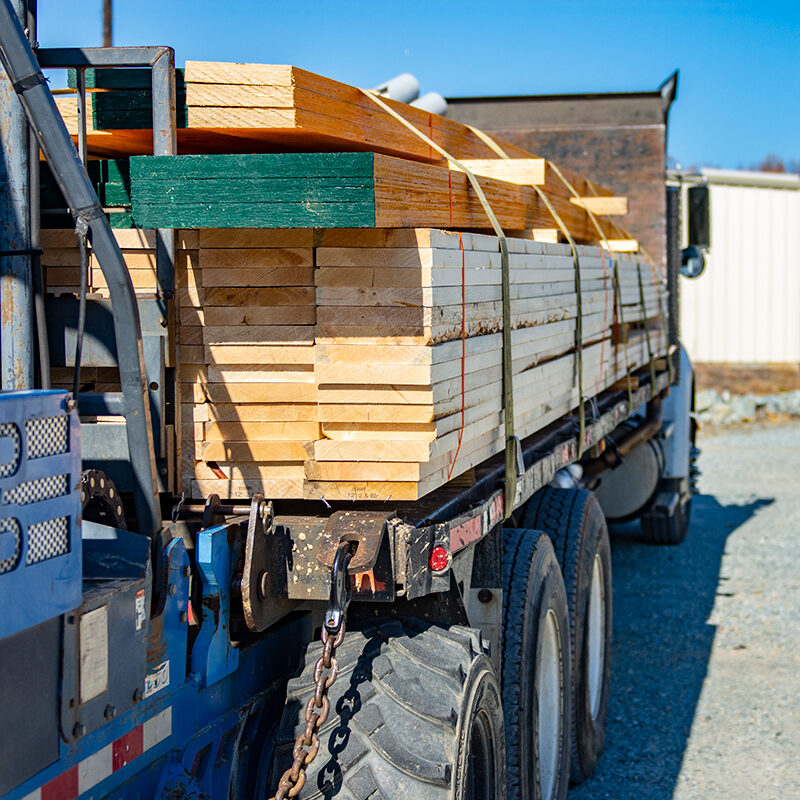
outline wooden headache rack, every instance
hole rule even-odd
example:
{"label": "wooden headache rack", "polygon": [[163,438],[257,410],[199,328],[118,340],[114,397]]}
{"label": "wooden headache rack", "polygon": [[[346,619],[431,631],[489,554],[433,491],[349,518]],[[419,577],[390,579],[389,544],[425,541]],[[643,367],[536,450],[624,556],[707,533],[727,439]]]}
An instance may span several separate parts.
{"label": "wooden headache rack", "polygon": [[[636,257],[637,244],[615,222],[627,212],[627,199],[457,122],[288,66],[191,62],[178,72],[178,156],[148,156],[150,96],[140,70],[88,70],[90,174],[114,223],[137,293],[156,292],[154,229],[177,228],[176,283],[181,490],[189,497],[247,498],[258,492],[274,498],[413,502],[450,483],[462,487],[481,476],[473,469],[507,450],[509,430],[521,440],[551,429],[599,395],[623,388],[626,412],[664,381],[647,367],[667,354],[665,284],[661,269]],[[51,292],[73,292],[79,280],[77,241],[69,231],[43,231],[43,259]],[[579,450],[603,437],[595,402],[588,413]],[[76,137],[75,97],[59,95],[58,107]],[[503,507],[509,510],[532,486],[524,474]],[[90,272],[90,288],[101,297],[106,290],[99,272]],[[46,196],[58,208],[57,190],[45,177]],[[107,388],[115,378],[98,372],[93,378]],[[641,374],[649,375],[649,387],[638,387]],[[624,414],[618,402],[608,413]]]}

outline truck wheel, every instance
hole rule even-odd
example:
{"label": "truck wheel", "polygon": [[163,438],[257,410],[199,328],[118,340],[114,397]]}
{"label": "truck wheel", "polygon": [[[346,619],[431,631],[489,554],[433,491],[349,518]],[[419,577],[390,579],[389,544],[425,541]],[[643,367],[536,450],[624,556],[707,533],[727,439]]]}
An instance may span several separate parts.
{"label": "truck wheel", "polygon": [[[330,714],[319,733],[321,743],[317,756],[308,768],[306,782],[298,798],[317,798],[438,800],[499,799],[505,798],[505,750],[501,695],[496,674],[477,630],[454,626],[446,630],[413,619],[377,621],[359,631],[348,631],[336,655],[339,662],[338,678],[329,690]],[[288,683],[287,700],[277,737],[271,785],[275,787],[284,770],[291,765],[294,742],[305,728],[304,709],[313,692],[313,669],[322,649],[316,642],[308,648],[302,673]]]}
{"label": "truck wheel", "polygon": [[593,771],[604,747],[610,678],[610,649],[612,637],[612,574],[610,544],[607,526],[598,501],[591,491],[546,487],[535,494],[525,512],[524,523],[549,533],[564,577],[569,610],[570,638],[573,658],[572,671],[572,746],[570,776],[572,783],[580,783]]}
{"label": "truck wheel", "polygon": [[502,666],[503,703],[506,726],[506,769],[508,797],[517,800],[563,800],[567,795],[569,778],[570,696],[569,690],[570,652],[567,604],[563,580],[549,537],[537,530],[505,529],[503,544],[503,633]]}

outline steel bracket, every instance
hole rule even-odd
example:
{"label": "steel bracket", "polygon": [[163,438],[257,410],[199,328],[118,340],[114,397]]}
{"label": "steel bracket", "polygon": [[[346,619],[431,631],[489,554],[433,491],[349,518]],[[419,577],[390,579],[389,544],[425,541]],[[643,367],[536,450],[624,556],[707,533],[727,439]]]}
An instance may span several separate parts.
{"label": "steel bracket", "polygon": [[297,603],[286,599],[285,572],[284,564],[291,544],[286,536],[277,533],[273,525],[274,514],[272,504],[261,495],[257,494],[252,499],[245,544],[244,564],[241,580],[241,595],[245,622],[249,631],[262,632],[293,609]]}
{"label": "steel bracket", "polygon": [[353,552],[347,568],[350,575],[369,571],[375,566],[382,543],[388,529],[389,521],[396,516],[396,512],[336,511],[327,521],[320,540],[317,556],[318,561],[330,570],[333,566],[336,553],[341,542],[351,543]]}

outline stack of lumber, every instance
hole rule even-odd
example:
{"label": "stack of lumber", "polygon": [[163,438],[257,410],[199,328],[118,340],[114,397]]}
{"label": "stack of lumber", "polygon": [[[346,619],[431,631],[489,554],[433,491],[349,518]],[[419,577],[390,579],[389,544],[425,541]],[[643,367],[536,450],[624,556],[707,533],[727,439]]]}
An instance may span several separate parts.
{"label": "stack of lumber", "polygon": [[[186,93],[185,127],[179,114],[178,152],[202,154],[263,153],[291,150],[341,152],[359,151],[389,155],[405,160],[401,168],[410,169],[409,159],[446,169],[409,174],[410,181],[438,184],[437,197],[446,209],[459,207],[458,197],[441,196],[442,181],[450,181],[448,164],[440,154],[369,99],[362,90],[295,67],[275,65],[187,62],[185,71],[177,76]],[[90,154],[107,157],[152,153],[152,130],[131,128],[150,114],[149,70],[86,70],[93,108],[87,140]],[[385,101],[409,123],[479,174],[497,176],[497,154],[468,126],[399,102]],[[612,193],[578,176],[562,170],[580,197],[574,197],[551,167],[539,158],[541,176],[537,179],[576,239],[591,243],[599,236],[584,207]],[[528,187],[523,193],[526,207],[502,223],[508,231],[519,231],[542,227],[551,233],[555,225],[540,199]],[[407,218],[403,226],[488,227],[484,216],[461,221],[441,212],[438,219]],[[57,103],[71,134],[77,139],[77,101],[74,94],[58,96]],[[531,154],[507,142],[498,142],[513,161],[530,162]],[[387,164],[374,172],[377,181],[383,174],[390,182],[400,165]],[[625,236],[601,218],[604,238],[612,240]],[[618,197],[615,204],[594,207],[604,215],[621,213]],[[452,183],[467,185],[463,175]],[[111,99],[118,93],[123,96],[119,102]],[[473,195],[470,205],[479,210]],[[120,113],[112,113],[115,101]],[[101,121],[108,129],[96,127]]]}
{"label": "stack of lumber", "polygon": [[[89,68],[84,71],[85,86],[87,93],[87,110],[91,115],[91,130],[97,130],[148,130],[152,128],[152,83],[151,70],[144,68],[129,68],[101,69]],[[186,96],[183,69],[175,69],[176,100],[176,123],[179,128],[186,128]],[[77,86],[77,78],[75,69],[68,69],[67,86],[74,90]]]}
{"label": "stack of lumber", "polygon": [[[427,230],[326,232],[317,253],[317,322],[315,376],[319,391],[319,416],[323,434],[306,469],[306,496],[337,500],[414,500],[503,449],[501,296],[499,244],[495,237]],[[524,438],[579,405],[575,352],[577,303],[570,247],[510,239],[511,295],[515,425],[516,434]],[[648,362],[646,339],[632,329],[657,316],[662,288],[647,270],[644,309],[640,302],[636,261],[620,261],[619,273],[627,342],[616,346],[611,342],[616,312],[612,265],[600,248],[581,247],[580,252],[583,323],[583,391],[590,396],[614,384],[630,370]],[[659,329],[651,333],[651,345],[661,353],[666,343]]]}
{"label": "stack of lumber", "polygon": [[193,497],[216,493],[224,497],[245,497],[259,491],[271,497],[303,497],[304,462],[313,455],[313,444],[320,436],[314,368],[315,293],[313,273],[313,230],[199,230],[196,251],[187,253],[178,276],[183,491]]}
{"label": "stack of lumber", "polygon": [[[189,496],[300,498],[389,501],[416,500],[504,449],[501,246],[466,174],[356,88],[289,66],[189,62],[179,75],[178,156],[152,156],[150,73],[142,70],[86,71],[92,106],[88,143],[94,155],[118,159],[90,167],[104,203],[128,211],[133,230],[117,232],[138,292],[155,291],[154,228],[181,228],[176,262],[182,489]],[[474,172],[497,219],[508,236],[515,433],[522,439],[578,408],[582,398],[598,394],[666,352],[664,276],[632,257],[614,256],[619,282],[608,249],[635,251],[637,245],[611,218],[627,212],[627,200],[507,143],[499,143],[510,159],[501,159],[480,134],[463,124],[387,100],[407,121]],[[53,230],[44,248],[50,286],[74,293],[78,282],[75,235]],[[558,231],[543,192],[578,244],[579,290],[571,246],[557,243]],[[75,96],[58,98],[68,129],[76,136]],[[91,289],[102,294],[106,287],[92,262]]]}
{"label": "stack of lumber", "polygon": [[[49,294],[78,293],[80,285],[80,254],[78,238],[72,229],[43,229],[41,234],[42,248],[42,263],[45,269],[45,282]],[[114,229],[114,235],[120,247],[136,293],[152,295],[157,291],[155,230],[123,229]],[[89,283],[89,292],[98,297],[109,297],[107,283],[96,257],[89,245],[88,249]],[[184,231],[178,238],[178,262],[185,257],[185,249],[194,247],[198,235],[196,231]]]}
{"label": "stack of lumber", "polygon": [[[503,448],[500,253],[496,237],[427,229],[237,230],[199,230],[197,253],[188,253],[179,290],[183,437],[182,483],[187,495],[244,498],[258,491],[271,497],[386,500],[414,500]],[[514,360],[515,424],[524,437],[578,406],[575,335],[577,308],[573,261],[569,247],[510,239]],[[619,320],[611,261],[600,248],[581,247],[584,394],[596,394],[648,360],[642,325],[657,320],[663,287],[648,269],[644,275],[645,306],[641,305],[636,261],[619,261],[625,336],[614,336]],[[651,346],[663,353],[664,337],[658,328],[651,333]]]}
{"label": "stack of lumber", "polygon": [[[112,228],[132,228],[133,224],[130,211],[131,207],[129,164],[127,159],[89,160],[86,165],[87,173],[97,193],[100,202],[107,214]],[[46,162],[42,162],[40,176],[40,190],[41,204],[43,211],[42,226],[49,228],[67,227],[71,221],[66,202]]]}
{"label": "stack of lumber", "polygon": [[[325,227],[411,227],[488,228],[487,215],[464,172],[375,153],[310,153],[306,154],[220,154],[173,156],[139,156],[130,159],[132,215],[138,227]],[[553,217],[533,187],[483,176],[480,185],[501,226],[510,232],[553,227]],[[551,195],[551,201],[577,242],[595,242],[599,234],[583,207],[571,202],[568,196]],[[613,226],[601,217],[596,219],[607,238],[614,238]]]}

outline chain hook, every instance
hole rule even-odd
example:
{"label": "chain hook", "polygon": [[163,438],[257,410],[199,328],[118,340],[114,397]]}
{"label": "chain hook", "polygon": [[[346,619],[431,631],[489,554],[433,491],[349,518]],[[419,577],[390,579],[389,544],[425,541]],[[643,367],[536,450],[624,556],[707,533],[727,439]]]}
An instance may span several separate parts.
{"label": "chain hook", "polygon": [[346,615],[351,598],[351,592],[349,584],[348,567],[353,554],[351,542],[341,541],[335,554],[331,571],[331,588],[329,602],[324,621],[324,628],[327,633],[334,636],[339,632]]}

